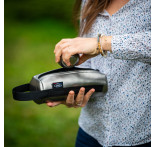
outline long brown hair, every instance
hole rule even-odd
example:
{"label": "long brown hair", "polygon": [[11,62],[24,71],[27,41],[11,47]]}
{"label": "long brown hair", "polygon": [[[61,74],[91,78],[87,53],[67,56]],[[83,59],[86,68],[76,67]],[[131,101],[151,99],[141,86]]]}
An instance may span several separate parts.
{"label": "long brown hair", "polygon": [[[82,29],[80,33],[82,35],[86,33],[88,33],[88,32],[92,25],[98,15],[98,13],[103,12],[104,8],[105,10],[109,4],[111,0],[88,0],[88,1],[84,6],[82,10],[80,8],[81,8],[81,6],[82,0],[76,0],[74,7],[73,16],[74,21],[76,25],[77,26],[80,15],[80,10],[81,10],[81,25]],[[85,26],[84,23],[84,19],[85,21]]]}

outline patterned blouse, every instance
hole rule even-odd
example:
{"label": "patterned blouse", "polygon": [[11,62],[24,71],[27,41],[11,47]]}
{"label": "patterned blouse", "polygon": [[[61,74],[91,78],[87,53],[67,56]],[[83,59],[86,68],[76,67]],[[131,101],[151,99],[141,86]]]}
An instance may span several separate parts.
{"label": "patterned blouse", "polygon": [[111,17],[108,12],[99,13],[97,18],[89,32],[82,37],[97,37],[98,33],[104,34],[108,36],[112,36],[112,53],[108,53],[107,59],[99,55],[88,60],[79,67],[96,69],[103,73],[107,75],[108,83],[108,92],[105,94],[94,94],[90,99],[86,106],[82,110],[79,119],[79,126],[86,132],[90,135],[94,137],[101,145],[105,147],[114,146],[130,146],[143,144],[151,141],[151,34],[151,0],[131,0],[114,14]]}

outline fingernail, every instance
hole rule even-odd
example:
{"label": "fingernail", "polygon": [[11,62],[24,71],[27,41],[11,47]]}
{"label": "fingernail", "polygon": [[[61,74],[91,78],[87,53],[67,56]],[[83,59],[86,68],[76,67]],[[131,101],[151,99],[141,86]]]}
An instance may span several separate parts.
{"label": "fingernail", "polygon": [[92,92],[95,92],[95,89],[92,89]]}
{"label": "fingernail", "polygon": [[69,94],[73,95],[74,93],[74,91],[70,91]]}
{"label": "fingernail", "polygon": [[85,91],[85,88],[83,87],[79,90],[84,91]]}

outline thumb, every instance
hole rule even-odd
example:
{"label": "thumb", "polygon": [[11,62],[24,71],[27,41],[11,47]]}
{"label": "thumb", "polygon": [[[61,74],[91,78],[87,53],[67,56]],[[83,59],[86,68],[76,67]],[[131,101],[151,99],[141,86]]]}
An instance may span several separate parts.
{"label": "thumb", "polygon": [[87,60],[95,56],[96,55],[88,55],[84,54],[81,56],[80,57],[79,61],[77,65],[79,65],[83,63]]}
{"label": "thumb", "polygon": [[48,101],[46,102],[47,106],[51,107],[58,106],[58,105],[64,103],[62,101],[58,101],[52,102],[53,101]]}

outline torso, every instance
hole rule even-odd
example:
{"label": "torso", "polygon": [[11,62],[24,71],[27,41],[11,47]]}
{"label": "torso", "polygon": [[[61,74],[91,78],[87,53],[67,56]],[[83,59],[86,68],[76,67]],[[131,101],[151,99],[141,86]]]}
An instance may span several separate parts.
{"label": "torso", "polygon": [[[79,121],[79,124],[82,129],[99,141],[99,143],[105,146],[128,146],[142,144],[150,141],[150,95],[151,65],[147,63],[142,62],[136,59],[134,60],[128,60],[128,58],[133,52],[127,52],[124,55],[124,51],[131,49],[136,54],[135,50],[142,51],[143,54],[138,54],[139,58],[148,53],[143,50],[144,45],[151,43],[144,37],[141,44],[137,46],[139,39],[132,41],[137,47],[130,47],[130,43],[126,45],[122,53],[118,52],[108,53],[107,59],[99,55],[93,58],[88,62],[85,63],[84,67],[87,67],[99,70],[102,74],[103,73],[107,75],[108,85],[108,92],[104,96],[98,97],[91,97],[88,103],[82,110]],[[140,38],[142,35],[138,33],[151,32],[151,23],[150,8],[151,10],[150,0],[129,0],[131,1],[124,0],[113,0],[109,6],[104,12],[99,14],[88,34],[83,37],[97,37],[97,34],[104,34],[107,36],[114,36],[119,38],[116,43],[120,41],[122,36],[127,35],[132,39],[132,35],[137,34]],[[113,9],[115,4],[117,7],[117,9]],[[117,48],[121,47],[120,43]],[[121,58],[122,56],[126,58],[124,59]],[[118,5],[115,3],[117,1]],[[116,58],[117,55],[119,58]]]}

